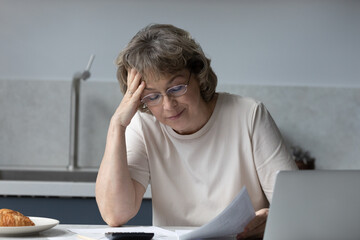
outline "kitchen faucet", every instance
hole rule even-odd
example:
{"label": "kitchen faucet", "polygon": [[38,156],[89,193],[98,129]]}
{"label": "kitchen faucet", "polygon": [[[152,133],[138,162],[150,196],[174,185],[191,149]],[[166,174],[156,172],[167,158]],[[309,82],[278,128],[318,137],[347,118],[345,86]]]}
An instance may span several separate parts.
{"label": "kitchen faucet", "polygon": [[90,76],[90,68],[95,57],[93,53],[90,57],[88,64],[86,68],[83,72],[79,72],[75,73],[72,80],[71,91],[71,97],[70,120],[70,141],[69,162],[67,168],[70,172],[74,170],[78,167],[78,144],[79,122],[79,104],[80,84],[81,80],[87,80]]}

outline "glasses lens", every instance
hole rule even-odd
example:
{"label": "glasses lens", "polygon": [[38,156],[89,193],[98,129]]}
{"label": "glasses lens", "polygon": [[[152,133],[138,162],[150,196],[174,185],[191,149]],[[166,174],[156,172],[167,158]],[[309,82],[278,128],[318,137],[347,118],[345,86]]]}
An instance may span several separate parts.
{"label": "glasses lens", "polygon": [[173,87],[172,87],[167,90],[167,95],[178,97],[176,96],[180,96],[185,94],[187,90],[187,85],[178,85]]}
{"label": "glasses lens", "polygon": [[[151,106],[159,104],[162,98],[162,95],[158,93],[154,93],[147,95],[141,99],[141,102],[149,106]],[[181,84],[183,85],[178,85],[167,89],[166,94],[169,96],[176,97],[184,95],[187,91],[187,85]]]}
{"label": "glasses lens", "polygon": [[160,94],[150,94],[148,95],[147,95],[143,98],[142,98],[141,102],[147,105],[155,105],[159,103],[162,97],[162,95]]}

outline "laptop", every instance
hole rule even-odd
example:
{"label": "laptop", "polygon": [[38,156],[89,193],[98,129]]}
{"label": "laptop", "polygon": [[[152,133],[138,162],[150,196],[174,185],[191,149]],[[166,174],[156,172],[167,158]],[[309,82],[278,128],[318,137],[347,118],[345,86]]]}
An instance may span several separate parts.
{"label": "laptop", "polygon": [[275,185],[272,202],[270,208],[264,235],[264,240],[340,240],[350,240],[360,239],[360,170],[303,170],[299,171],[282,171],[278,173]]}

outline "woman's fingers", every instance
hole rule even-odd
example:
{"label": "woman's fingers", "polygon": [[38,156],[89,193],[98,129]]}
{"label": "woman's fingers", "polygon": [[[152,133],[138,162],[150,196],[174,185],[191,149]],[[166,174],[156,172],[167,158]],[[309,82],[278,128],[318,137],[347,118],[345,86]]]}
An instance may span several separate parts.
{"label": "woman's fingers", "polygon": [[266,222],[267,216],[268,215],[257,215],[254,219],[254,220],[249,223],[246,227],[247,231],[251,231],[257,228],[261,225]]}
{"label": "woman's fingers", "polygon": [[237,235],[237,240],[244,239],[255,237],[262,237],[265,229],[266,223],[267,218],[269,209],[267,208],[257,210],[255,218],[248,223],[243,232]]}
{"label": "woman's fingers", "polygon": [[250,230],[247,230],[242,233],[237,235],[237,240],[246,239],[251,239],[262,238],[263,236],[266,225],[266,222],[263,222],[255,228]]}
{"label": "woman's fingers", "polygon": [[145,87],[145,82],[140,79],[142,79],[142,75],[134,69],[131,69],[129,72],[127,81],[128,87],[126,92],[127,98],[133,102],[137,102],[137,107],[140,103],[140,101],[141,95]]}
{"label": "woman's fingers", "polygon": [[146,83],[143,81],[141,81],[140,84],[136,90],[133,94],[134,94],[134,97],[138,97],[136,98],[140,99],[142,93],[146,86]]}
{"label": "woman's fingers", "polygon": [[136,71],[135,69],[131,69],[128,73],[127,84],[127,90],[120,104],[115,112],[113,116],[114,121],[116,121],[122,126],[126,128],[135,114],[138,108],[141,103],[140,98],[141,100],[141,95],[146,85],[144,81],[141,81],[141,74]]}
{"label": "woman's fingers", "polygon": [[127,80],[127,93],[131,95],[137,90],[140,84],[141,78],[142,77],[141,74],[134,69],[131,69],[129,72]]}

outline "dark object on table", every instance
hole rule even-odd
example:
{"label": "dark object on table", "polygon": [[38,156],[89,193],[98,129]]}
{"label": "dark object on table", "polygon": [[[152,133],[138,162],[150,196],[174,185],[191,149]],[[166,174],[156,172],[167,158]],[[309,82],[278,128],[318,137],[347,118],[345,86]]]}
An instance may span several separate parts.
{"label": "dark object on table", "polygon": [[154,234],[154,233],[136,232],[107,232],[109,233],[105,233],[105,235],[108,239],[113,240],[149,240],[153,238]]}
{"label": "dark object on table", "polygon": [[293,146],[292,148],[291,146],[291,152],[294,160],[300,170],[306,170],[315,169],[315,158],[311,157],[309,152],[307,151],[304,152],[301,148],[297,146]]}

